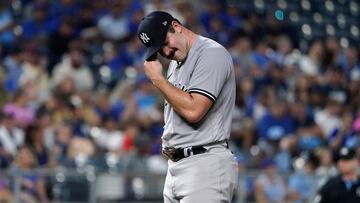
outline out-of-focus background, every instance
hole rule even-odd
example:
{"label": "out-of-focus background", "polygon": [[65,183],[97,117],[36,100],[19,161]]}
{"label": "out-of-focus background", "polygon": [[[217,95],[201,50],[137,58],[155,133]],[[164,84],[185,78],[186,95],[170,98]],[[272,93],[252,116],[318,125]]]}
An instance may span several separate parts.
{"label": "out-of-focus background", "polygon": [[282,202],[310,202],[320,185],[329,177],[337,173],[333,155],[340,147],[345,146],[360,150],[360,73],[359,50],[360,2],[353,0],[300,0],[296,1],[276,0],[201,0],[197,1],[179,0],[0,0],[0,194],[2,202],[155,202],[162,202],[162,189],[168,162],[160,154],[163,119],[162,113],[163,99],[144,75],[142,70],[144,48],[136,36],[137,25],[145,14],[155,10],[167,10],[193,31],[216,40],[225,46],[233,56],[237,82],[237,93],[230,144],[239,164],[239,188],[233,202],[256,202],[255,194],[258,186],[263,187],[267,198]]}

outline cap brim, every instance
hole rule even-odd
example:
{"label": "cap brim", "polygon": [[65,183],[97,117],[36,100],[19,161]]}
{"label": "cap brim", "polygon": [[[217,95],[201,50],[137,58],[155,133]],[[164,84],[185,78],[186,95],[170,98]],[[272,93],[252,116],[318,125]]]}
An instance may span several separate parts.
{"label": "cap brim", "polygon": [[145,60],[149,60],[152,56],[158,52],[161,46],[162,45],[156,45],[148,47],[145,53]]}
{"label": "cap brim", "polygon": [[354,155],[351,155],[347,156],[341,156],[337,159],[340,160],[351,160],[356,158],[356,156]]}
{"label": "cap brim", "polygon": [[166,33],[164,33],[159,36],[158,40],[148,47],[147,46],[147,50],[145,52],[145,60],[148,60],[149,59],[155,54],[159,51],[162,46],[164,41],[165,41],[166,37]]}

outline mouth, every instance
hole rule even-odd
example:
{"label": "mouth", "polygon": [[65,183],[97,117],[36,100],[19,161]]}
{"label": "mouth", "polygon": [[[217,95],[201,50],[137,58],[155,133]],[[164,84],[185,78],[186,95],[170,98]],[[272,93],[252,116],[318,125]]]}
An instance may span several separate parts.
{"label": "mouth", "polygon": [[171,59],[174,57],[176,50],[171,51],[169,54],[168,54],[166,58]]}

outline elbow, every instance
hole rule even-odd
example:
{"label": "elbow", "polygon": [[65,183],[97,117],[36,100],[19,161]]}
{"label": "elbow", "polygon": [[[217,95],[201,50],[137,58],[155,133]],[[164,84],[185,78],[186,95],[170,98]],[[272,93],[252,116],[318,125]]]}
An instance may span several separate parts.
{"label": "elbow", "polygon": [[203,119],[204,115],[200,113],[196,112],[190,112],[186,113],[184,117],[185,117],[186,121],[189,123],[194,124],[198,123]]}

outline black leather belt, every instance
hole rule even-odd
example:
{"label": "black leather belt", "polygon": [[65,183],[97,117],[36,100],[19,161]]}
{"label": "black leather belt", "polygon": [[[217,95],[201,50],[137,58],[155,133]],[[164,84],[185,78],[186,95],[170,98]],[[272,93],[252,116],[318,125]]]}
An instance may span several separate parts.
{"label": "black leather belt", "polygon": [[179,148],[167,147],[162,150],[162,153],[169,159],[175,162],[176,162],[186,157],[193,155],[205,153],[207,151],[206,148],[205,148],[201,146],[195,146],[197,147],[193,147]]}

